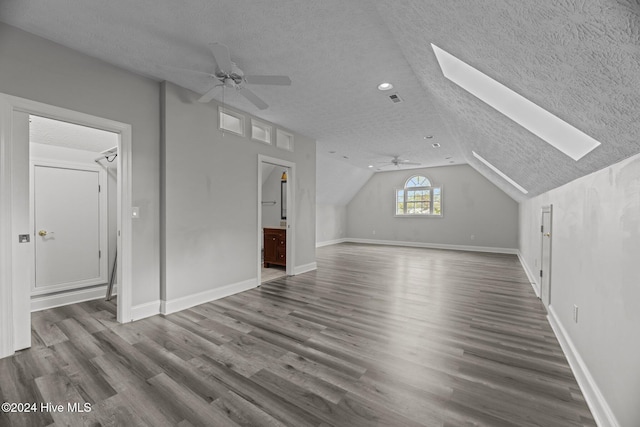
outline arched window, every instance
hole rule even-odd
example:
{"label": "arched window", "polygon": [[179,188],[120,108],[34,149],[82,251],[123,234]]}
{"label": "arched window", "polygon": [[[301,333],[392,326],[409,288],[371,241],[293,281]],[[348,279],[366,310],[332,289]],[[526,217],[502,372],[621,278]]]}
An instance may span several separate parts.
{"label": "arched window", "polygon": [[397,216],[442,216],[442,189],[439,187],[434,187],[426,176],[420,175],[416,175],[409,178],[402,189],[396,189],[396,207],[395,211]]}

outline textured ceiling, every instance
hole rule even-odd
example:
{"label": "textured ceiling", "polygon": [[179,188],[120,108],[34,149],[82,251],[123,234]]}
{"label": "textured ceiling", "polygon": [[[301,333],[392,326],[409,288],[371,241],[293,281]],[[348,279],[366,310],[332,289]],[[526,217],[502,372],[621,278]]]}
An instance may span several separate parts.
{"label": "textured ceiling", "polygon": [[99,153],[118,145],[118,135],[112,132],[92,128],[51,119],[32,115],[30,118],[30,124],[29,128],[30,136],[30,142],[88,151]]}
{"label": "textured ceiling", "polygon": [[[288,74],[294,83],[289,87],[251,86],[252,90],[271,105],[261,112],[233,91],[227,91],[223,102],[317,139],[318,153],[362,169],[397,155],[428,167],[467,162],[519,201],[525,197],[472,156],[472,149],[535,195],[639,152],[640,70],[640,3],[636,0],[481,1],[395,0],[322,0],[222,1],[118,0],[3,0],[0,4],[0,20],[85,53],[158,80],[168,80],[202,94],[211,87],[211,80],[181,69],[211,72],[216,68],[207,43],[220,42],[229,47],[232,59],[247,74]],[[443,77],[430,46],[432,42],[603,143],[577,163]],[[382,81],[391,81],[404,103],[394,104],[375,87]],[[324,176],[331,176],[337,163],[325,161]],[[430,147],[435,141],[442,145],[437,149]]]}

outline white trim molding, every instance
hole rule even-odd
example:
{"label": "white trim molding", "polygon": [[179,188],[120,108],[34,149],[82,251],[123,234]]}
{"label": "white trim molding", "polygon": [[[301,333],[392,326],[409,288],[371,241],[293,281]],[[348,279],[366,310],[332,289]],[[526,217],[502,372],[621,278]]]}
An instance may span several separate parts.
{"label": "white trim molding", "polygon": [[532,273],[520,251],[518,249],[517,255],[521,264],[523,268],[537,297],[540,298],[540,286],[537,281],[536,276]]}
{"label": "white trim molding", "polygon": [[140,320],[149,317],[160,314],[161,300],[156,300],[147,303],[136,305],[131,308],[131,313],[132,321]]}
{"label": "white trim molding", "polygon": [[548,306],[548,320],[558,340],[587,403],[598,426],[620,427],[619,423],[596,383],[588,368],[559,319],[552,305]]}
{"label": "white trim molding", "polygon": [[198,293],[171,300],[160,300],[160,313],[166,315],[193,307],[205,303],[216,300],[257,287],[259,284],[255,278],[236,283]]}
{"label": "white trim molding", "polygon": [[311,271],[317,270],[317,264],[316,262],[312,262],[304,265],[296,266],[294,269],[294,275],[297,275],[305,273]]}
{"label": "white trim molding", "polygon": [[345,242],[379,245],[414,247],[425,248],[438,249],[466,251],[494,253],[507,254],[517,254],[518,250],[514,248],[502,248],[496,247],[474,246],[461,245],[443,244],[434,243],[414,242],[383,240],[364,239],[358,238],[346,238]]}
{"label": "white trim molding", "polygon": [[338,244],[347,242],[349,240],[346,238],[340,238],[342,239],[337,239],[326,241],[320,242],[316,242],[316,248],[328,246]]}
{"label": "white trim molding", "polygon": [[[106,295],[107,285],[103,285],[84,289],[80,289],[73,291],[67,291],[49,295],[39,295],[31,297],[31,312],[34,312],[57,307],[105,298]],[[117,294],[116,290],[117,286],[115,284],[113,295]]]}

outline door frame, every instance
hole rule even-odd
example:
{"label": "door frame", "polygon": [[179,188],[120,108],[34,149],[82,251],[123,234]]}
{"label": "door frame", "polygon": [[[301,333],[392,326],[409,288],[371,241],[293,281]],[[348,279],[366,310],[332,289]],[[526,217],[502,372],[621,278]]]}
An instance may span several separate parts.
{"label": "door frame", "polygon": [[286,248],[286,274],[293,277],[295,269],[295,252],[294,248],[295,240],[295,187],[296,163],[281,159],[258,154],[257,193],[257,262],[257,286],[261,286],[261,270],[262,266],[261,257],[262,240],[263,236],[262,223],[262,168],[263,164],[269,164],[288,169],[287,183],[286,188],[287,205]]}
{"label": "door frame", "polygon": [[[30,157],[30,208],[29,229],[32,230],[34,238],[33,242],[35,247],[36,238],[35,209],[36,204],[35,195],[36,194],[35,171],[36,167],[50,167],[62,169],[69,169],[93,172],[98,173],[98,180],[101,190],[98,195],[99,205],[99,236],[100,246],[99,250],[105,255],[100,258],[99,263],[100,276],[99,279],[92,279],[87,283],[86,281],[79,286],[88,286],[106,283],[109,281],[108,273],[108,229],[107,172],[104,168],[96,164],[85,164],[76,162],[57,160],[53,160]],[[37,259],[33,258],[36,262],[32,263],[31,278],[31,296],[40,295],[54,292],[71,290],[78,288],[78,283],[60,286],[36,289],[36,267]]]}
{"label": "door frame", "polygon": [[[14,113],[27,113],[113,132],[119,135],[117,166],[117,212],[118,290],[117,319],[120,323],[131,321],[132,295],[132,215],[123,215],[131,212],[132,184],[132,125],[6,94],[0,93],[0,218],[0,312],[0,358],[12,355],[14,351],[31,346],[30,273],[28,266],[32,260],[34,237],[28,227],[28,221],[21,218],[24,196],[16,194],[15,187],[26,187],[21,175],[25,171],[17,170],[30,159],[23,159],[25,148],[20,146],[20,138],[13,133],[18,124],[14,122]],[[25,234],[30,236],[30,243],[20,243],[17,236]]]}
{"label": "door frame", "polygon": [[[553,219],[553,205],[542,206],[541,211],[541,244],[540,249],[541,253],[540,264],[540,269],[541,273],[540,278],[540,296],[544,306],[546,309],[551,304],[551,300],[550,296],[551,290],[552,255]],[[549,241],[548,248],[549,253],[548,254],[549,263],[546,272],[544,268],[545,250],[545,245],[544,240],[547,233]],[[544,215],[549,214],[549,230],[544,230]],[[548,284],[548,286],[545,293],[545,279]]]}

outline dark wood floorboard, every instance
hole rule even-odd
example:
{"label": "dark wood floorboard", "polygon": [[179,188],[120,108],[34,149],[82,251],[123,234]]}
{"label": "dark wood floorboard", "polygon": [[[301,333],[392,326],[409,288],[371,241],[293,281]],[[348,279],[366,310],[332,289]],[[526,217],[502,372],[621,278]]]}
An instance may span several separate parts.
{"label": "dark wood floorboard", "polygon": [[[0,413],[0,426],[421,426],[436,427],[465,426],[596,426],[565,358],[516,256],[413,248],[342,244],[317,249],[318,271],[269,281],[259,288],[164,317],[157,316],[121,326],[115,320],[116,304],[99,300],[38,312],[32,315],[33,347],[0,361],[0,395],[3,402],[64,404],[63,412]],[[67,404],[91,405],[91,412],[69,412]]]}

